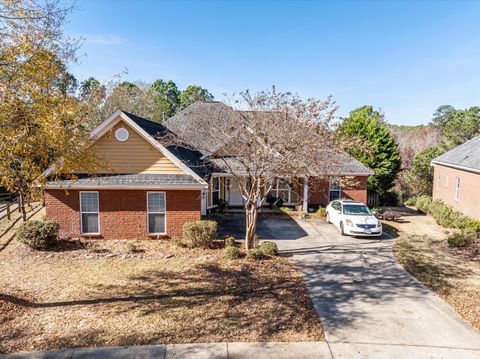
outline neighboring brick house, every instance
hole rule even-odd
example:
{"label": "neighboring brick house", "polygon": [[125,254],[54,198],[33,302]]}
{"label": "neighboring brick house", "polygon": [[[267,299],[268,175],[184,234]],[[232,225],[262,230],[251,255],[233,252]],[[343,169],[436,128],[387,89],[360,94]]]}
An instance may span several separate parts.
{"label": "neighboring brick house", "polygon": [[[205,159],[205,154],[195,150],[195,142],[200,140],[204,134],[192,133],[188,136],[178,127],[189,128],[189,121],[198,120],[207,115],[213,106],[227,106],[217,102],[197,102],[169,120],[163,125],[123,111],[117,111],[92,131],[92,150],[105,166],[93,174],[86,174],[79,170],[75,180],[66,179],[48,182],[45,191],[46,217],[60,223],[60,235],[71,237],[86,237],[110,239],[135,239],[179,236],[186,221],[198,220],[222,200],[230,207],[243,206],[243,200],[234,179],[211,159]],[[286,205],[304,204],[313,205],[326,205],[330,200],[344,197],[366,202],[367,177],[374,172],[345,154],[338,162],[341,175],[347,175],[358,179],[355,188],[343,188],[327,182],[292,185],[279,180],[272,191],[275,196],[283,199]],[[187,148],[162,144],[162,136],[173,133],[179,134],[192,145]],[[188,116],[193,110],[197,116]]]}
{"label": "neighboring brick house", "polygon": [[480,135],[432,160],[432,164],[434,168],[433,199],[439,199],[451,206],[456,210],[467,216],[480,220]]}

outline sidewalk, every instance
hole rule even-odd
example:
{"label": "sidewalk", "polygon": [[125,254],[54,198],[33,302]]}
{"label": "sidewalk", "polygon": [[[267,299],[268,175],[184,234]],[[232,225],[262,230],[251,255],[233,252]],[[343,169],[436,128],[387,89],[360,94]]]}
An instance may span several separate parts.
{"label": "sidewalk", "polygon": [[85,359],[89,358],[108,359],[114,358],[127,359],[135,358],[150,359],[191,359],[225,359],[229,358],[236,359],[265,359],[269,358],[282,359],[309,359],[313,358],[320,359],[332,359],[327,342],[305,342],[303,343],[236,343],[184,344],[156,345],[121,347],[108,347],[73,349],[64,349],[42,352],[20,353],[4,355],[0,355],[0,359]]}

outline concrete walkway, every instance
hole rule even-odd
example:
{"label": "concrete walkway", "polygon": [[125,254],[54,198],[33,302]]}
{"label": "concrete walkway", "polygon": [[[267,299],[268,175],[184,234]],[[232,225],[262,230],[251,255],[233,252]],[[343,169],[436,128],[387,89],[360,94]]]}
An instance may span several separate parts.
{"label": "concrete walkway", "polygon": [[310,359],[314,358],[323,359],[332,358],[327,343],[323,342],[306,342],[304,343],[226,343],[192,344],[155,345],[122,347],[114,347],[56,350],[43,352],[21,353],[0,356],[3,359],[86,359],[90,358],[101,359],[129,359],[133,358],[152,359],[246,359],[268,359],[272,358],[281,359]]}
{"label": "concrete walkway", "polygon": [[[263,224],[273,232],[280,231],[285,239],[276,241],[281,249],[289,251],[302,270],[313,301],[326,333],[326,338],[334,358],[480,358],[480,334],[459,316],[451,307],[408,274],[394,259],[391,252],[393,240],[386,236],[380,239],[366,239],[341,236],[335,227],[326,223],[307,221],[298,221],[299,226],[307,234],[299,239],[298,229],[293,228],[288,222],[280,223],[270,221]],[[287,232],[293,238],[288,240]]]}

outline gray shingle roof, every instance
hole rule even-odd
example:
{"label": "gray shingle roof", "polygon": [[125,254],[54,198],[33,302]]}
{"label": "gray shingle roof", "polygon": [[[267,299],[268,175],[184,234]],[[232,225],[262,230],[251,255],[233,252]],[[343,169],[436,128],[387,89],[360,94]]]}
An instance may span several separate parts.
{"label": "gray shingle roof", "polygon": [[[225,121],[227,117],[233,118],[237,115],[231,107],[219,101],[197,101],[177,114],[170,118],[165,123],[166,127],[192,146],[204,154],[210,154],[229,141],[228,134],[233,132],[236,128],[222,128],[222,126],[229,126],[233,123],[240,125],[241,121]],[[209,127],[205,125],[205,119],[209,119],[208,124],[214,123],[220,127],[213,134]],[[216,133],[225,133],[224,138],[217,138]]]}
{"label": "gray shingle roof", "polygon": [[174,185],[198,185],[199,183],[196,179],[189,175],[179,174],[127,174],[111,175],[104,174],[95,176],[82,175],[73,180],[62,180],[49,182],[49,185],[59,186],[58,185],[67,187],[77,185],[95,186],[116,185],[146,185],[151,186]]}
{"label": "gray shingle roof", "polygon": [[455,148],[433,159],[432,162],[442,164],[455,166],[459,166],[474,170],[480,170],[480,135]]}

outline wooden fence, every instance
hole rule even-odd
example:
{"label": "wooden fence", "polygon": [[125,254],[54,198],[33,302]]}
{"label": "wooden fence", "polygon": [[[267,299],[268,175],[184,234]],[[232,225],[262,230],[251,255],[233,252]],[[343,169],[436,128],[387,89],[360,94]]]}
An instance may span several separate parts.
{"label": "wooden fence", "polygon": [[0,200],[1,202],[5,201],[7,203],[0,205],[0,220],[6,217],[9,221],[11,218],[11,214],[16,210],[21,213],[21,208],[19,205],[19,199],[8,193],[2,193],[4,194],[0,194]]}
{"label": "wooden fence", "polygon": [[377,192],[372,190],[368,190],[367,193],[367,206],[371,207],[369,208],[378,207],[379,205],[379,196]]}

